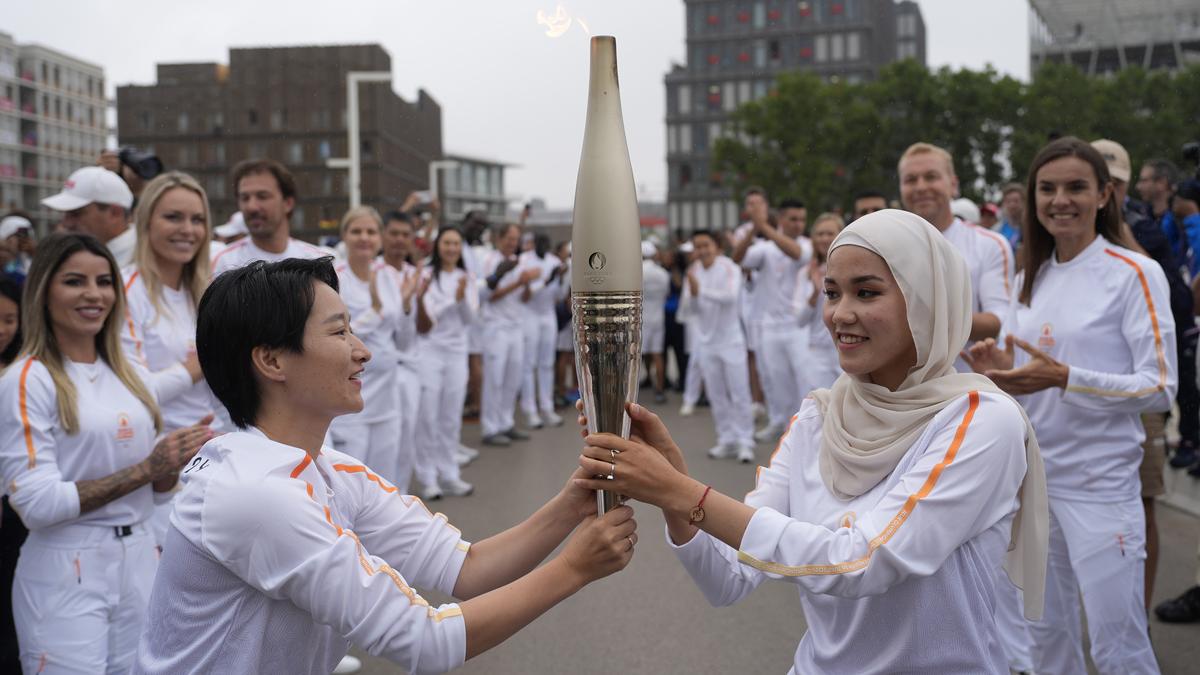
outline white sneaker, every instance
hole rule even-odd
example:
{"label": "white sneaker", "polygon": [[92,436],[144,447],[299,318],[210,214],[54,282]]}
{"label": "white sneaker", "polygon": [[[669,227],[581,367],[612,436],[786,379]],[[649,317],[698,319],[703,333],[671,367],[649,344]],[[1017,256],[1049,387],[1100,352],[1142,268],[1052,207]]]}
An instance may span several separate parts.
{"label": "white sneaker", "polygon": [[695,405],[691,403],[685,403],[681,407],[679,411],[679,415],[684,417],[688,417],[693,415],[695,411]]}
{"label": "white sneaker", "polygon": [[439,481],[441,487],[445,490],[445,494],[456,497],[461,497],[468,496],[473,493],[474,488],[471,484],[456,478],[455,480],[443,480]]}
{"label": "white sneaker", "polygon": [[754,433],[754,440],[759,443],[765,443],[778,441],[784,430],[777,426],[769,425]]}
{"label": "white sneaker", "polygon": [[456,461],[459,466],[465,466],[469,464],[479,457],[479,451],[469,447],[460,444],[455,452],[455,457]]}
{"label": "white sneaker", "polygon": [[362,667],[361,661],[357,658],[350,655],[345,655],[337,665],[333,671],[334,675],[353,673],[360,671]]}
{"label": "white sneaker", "polygon": [[766,416],[767,412],[766,408],[763,404],[758,402],[753,402],[751,407],[753,419],[758,420]]}
{"label": "white sneaker", "polygon": [[541,412],[542,419],[546,425],[556,427],[563,425],[564,421],[562,417],[551,410]]}
{"label": "white sneaker", "polygon": [[708,457],[715,459],[721,459],[733,457],[736,454],[732,446],[719,444],[709,449],[707,453]]}
{"label": "white sneaker", "polygon": [[742,445],[736,449],[736,457],[738,461],[745,464],[751,463],[755,460],[754,451],[751,447]]}
{"label": "white sneaker", "polygon": [[532,429],[541,429],[543,426],[543,422],[540,416],[536,413],[530,413],[526,415],[527,426]]}
{"label": "white sneaker", "polygon": [[421,496],[426,501],[435,501],[441,499],[443,495],[441,487],[436,484],[424,486]]}

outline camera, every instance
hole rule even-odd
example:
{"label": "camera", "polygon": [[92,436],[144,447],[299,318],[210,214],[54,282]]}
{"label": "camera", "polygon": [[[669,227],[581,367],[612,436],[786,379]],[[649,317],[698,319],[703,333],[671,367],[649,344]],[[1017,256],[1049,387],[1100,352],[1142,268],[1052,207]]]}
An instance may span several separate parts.
{"label": "camera", "polygon": [[163,172],[164,168],[162,161],[155,154],[139,150],[131,145],[120,148],[118,155],[121,164],[127,167],[144,180],[151,180]]}

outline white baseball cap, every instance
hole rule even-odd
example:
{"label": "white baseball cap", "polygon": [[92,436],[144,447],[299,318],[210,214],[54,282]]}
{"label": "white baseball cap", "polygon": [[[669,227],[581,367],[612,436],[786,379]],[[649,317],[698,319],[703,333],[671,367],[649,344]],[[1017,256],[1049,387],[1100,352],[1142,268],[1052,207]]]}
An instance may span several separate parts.
{"label": "white baseball cap", "polygon": [[657,253],[657,247],[653,241],[643,240],[641,243],[641,252],[643,258],[649,258],[654,257]]}
{"label": "white baseball cap", "polygon": [[221,237],[226,238],[239,235],[248,234],[248,230],[243,215],[239,210],[233,214],[228,222],[215,228],[214,230],[215,234]]}
{"label": "white baseball cap", "polygon": [[89,166],[77,170],[71,174],[65,183],[62,192],[42,200],[41,204],[58,211],[72,211],[93,203],[117,205],[129,210],[133,203],[133,194],[122,178],[114,172],[99,166]]}
{"label": "white baseball cap", "polygon": [[11,215],[0,220],[0,240],[3,240],[15,234],[22,229],[26,229],[33,230],[33,225],[29,220],[21,216]]}
{"label": "white baseball cap", "polygon": [[951,210],[954,215],[968,222],[978,224],[981,218],[981,214],[979,208],[974,202],[967,198],[961,198],[951,201]]}

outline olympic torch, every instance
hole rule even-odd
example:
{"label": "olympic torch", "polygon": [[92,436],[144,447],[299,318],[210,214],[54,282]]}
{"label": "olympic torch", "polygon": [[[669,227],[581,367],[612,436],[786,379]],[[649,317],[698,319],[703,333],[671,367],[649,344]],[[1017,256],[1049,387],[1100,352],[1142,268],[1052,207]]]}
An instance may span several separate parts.
{"label": "olympic torch", "polygon": [[[631,424],[624,405],[635,400],[638,388],[641,343],[642,281],[639,221],[634,180],[624,130],[619,91],[615,37],[599,36],[591,38],[590,84],[583,147],[577,179],[572,236],[572,302],[577,378],[590,433],[613,433],[628,439]],[[602,514],[619,505],[619,497],[611,491],[597,492],[598,510]]]}

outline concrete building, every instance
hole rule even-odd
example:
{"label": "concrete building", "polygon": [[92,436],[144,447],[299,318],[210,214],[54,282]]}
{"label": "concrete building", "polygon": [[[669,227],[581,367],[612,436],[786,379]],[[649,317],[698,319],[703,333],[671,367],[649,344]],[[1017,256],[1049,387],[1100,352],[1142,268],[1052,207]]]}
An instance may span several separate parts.
{"label": "concrete building", "polygon": [[40,205],[40,200],[60,191],[65,180],[75,169],[96,163],[104,147],[107,130],[105,121],[104,72],[102,68],[50,48],[34,44],[18,44],[10,34],[0,32],[0,213],[20,209],[31,215],[43,234],[55,215]]}
{"label": "concrete building", "polygon": [[1200,62],[1200,3],[1196,0],[1030,0],[1030,64],[1033,71],[1046,62],[1071,63],[1090,75],[1110,73],[1131,66],[1153,69],[1177,70]]}
{"label": "concrete building", "polygon": [[[327,168],[327,159],[347,156],[346,115],[346,73],[350,71],[391,71],[390,55],[378,44],[355,45],[230,49],[228,63],[158,64],[156,84],[122,86],[117,89],[119,143],[154,151],[169,169],[179,169],[195,175],[207,189],[216,220],[221,223],[238,208],[229,172],[241,160],[268,157],[285,163],[297,178],[298,200],[292,219],[293,234],[309,239],[332,232],[349,205],[347,170]],[[399,207],[409,192],[428,188],[428,163],[442,156],[441,110],[437,102],[422,89],[412,103],[395,94],[388,82],[359,84],[362,173],[361,186],[362,203],[385,211]]]}
{"label": "concrete building", "polygon": [[687,65],[677,65],[664,77],[667,102],[668,221],[672,229],[724,228],[736,225],[740,210],[723,175],[711,169],[711,147],[724,132],[730,115],[741,104],[767,96],[778,74],[796,70],[809,70],[828,80],[862,81],[872,79],[881,67],[898,59],[912,58],[925,63],[925,27],[917,4],[909,0],[799,0],[686,0]]}
{"label": "concrete building", "polygon": [[439,190],[444,223],[459,224],[468,212],[478,210],[486,212],[490,221],[498,223],[505,219],[508,201],[505,190],[505,170],[513,165],[502,162],[454,153],[446,154],[446,160],[459,163],[456,168],[442,170],[439,182]]}

